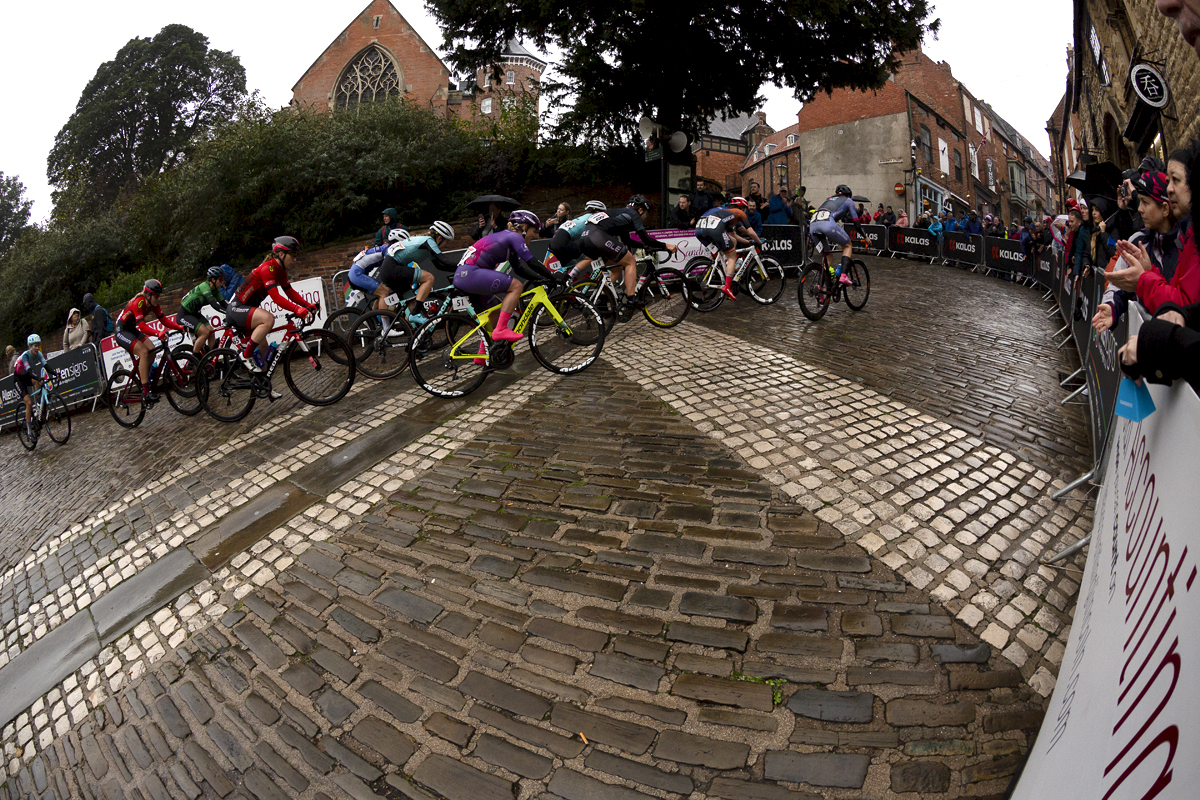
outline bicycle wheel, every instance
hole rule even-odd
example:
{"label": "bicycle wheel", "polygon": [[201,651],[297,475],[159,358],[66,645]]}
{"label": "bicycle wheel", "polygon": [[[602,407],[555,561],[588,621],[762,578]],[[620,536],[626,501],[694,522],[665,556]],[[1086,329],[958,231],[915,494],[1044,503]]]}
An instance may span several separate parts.
{"label": "bicycle wheel", "polygon": [[543,367],[558,374],[574,374],[582,371],[594,362],[602,350],[605,336],[604,323],[596,308],[578,295],[569,294],[554,300],[555,308],[564,320],[558,324],[544,305],[539,307],[535,313],[529,341],[530,349],[535,358]]}
{"label": "bicycle wheel", "polygon": [[171,360],[162,367],[165,371],[162,377],[162,384],[169,403],[178,412],[186,416],[194,416],[202,410],[198,387],[199,381],[200,359],[193,351],[177,349],[172,355]]}
{"label": "bicycle wheel", "polygon": [[582,297],[590,303],[600,315],[605,327],[605,333],[611,332],[617,321],[617,299],[615,291],[611,284],[603,285],[597,281],[588,280],[575,285],[572,289],[572,293]]}
{"label": "bicycle wheel", "polygon": [[352,387],[357,370],[354,355],[350,347],[342,338],[331,332],[323,329],[311,329],[301,333],[301,338],[290,343],[282,355],[284,376],[289,389],[301,400],[309,405],[326,406],[335,403],[344,397]]}
{"label": "bicycle wheel", "polygon": [[358,318],[348,340],[359,372],[372,379],[384,379],[396,376],[409,365],[409,349],[413,335],[411,326],[403,315],[389,310],[369,311]]}
{"label": "bicycle wheel", "polygon": [[761,257],[762,267],[751,265],[745,277],[745,281],[748,291],[755,301],[761,304],[767,305],[775,303],[783,293],[785,286],[785,272],[777,260],[767,257]]}
{"label": "bicycle wheel", "polygon": [[107,386],[110,412],[116,422],[123,427],[132,428],[138,426],[144,417],[146,408],[142,383],[137,375],[122,368],[117,370],[110,376]]}
{"label": "bicycle wheel", "polygon": [[821,319],[828,309],[832,293],[832,280],[824,266],[820,264],[812,264],[805,269],[800,278],[798,285],[798,302],[803,313],[809,320],[816,321]]}
{"label": "bicycle wheel", "polygon": [[725,271],[721,265],[706,257],[696,257],[685,268],[690,295],[689,300],[691,307],[703,313],[714,311],[723,303],[725,296],[722,290],[725,282]]}
{"label": "bicycle wheel", "polygon": [[682,272],[672,268],[659,268],[655,277],[648,280],[643,290],[643,298],[646,304],[643,310],[644,316],[651,324],[661,328],[669,328],[679,324],[686,316],[690,309],[689,286]]}
{"label": "bicycle wheel", "polygon": [[[369,310],[364,303],[344,307],[326,319],[323,329],[333,333],[349,343],[355,324],[361,315]],[[335,359],[342,355],[341,351],[337,351],[332,354]],[[355,351],[352,345],[351,351]]]}
{"label": "bicycle wheel", "polygon": [[459,397],[471,393],[483,383],[487,374],[486,360],[491,350],[491,342],[483,328],[468,314],[453,312],[435,318],[420,327],[414,335],[411,368],[415,380],[426,392],[439,397]]}
{"label": "bicycle wheel", "polygon": [[859,311],[866,305],[870,291],[870,283],[869,272],[864,262],[860,260],[853,260],[848,269],[848,276],[854,285],[844,286],[846,303],[852,310]]}
{"label": "bicycle wheel", "polygon": [[235,422],[244,418],[253,407],[256,397],[253,374],[242,363],[235,350],[228,348],[220,348],[207,352],[199,362],[197,392],[202,407],[210,415],[221,422]]}
{"label": "bicycle wheel", "polygon": [[42,411],[42,426],[54,442],[61,445],[68,441],[71,431],[71,420],[69,411],[65,403],[57,393],[51,392],[48,396],[48,400]]}
{"label": "bicycle wheel", "polygon": [[31,414],[31,425],[34,429],[35,437],[30,437],[26,428],[26,424],[24,416],[24,407],[22,403],[14,413],[13,421],[16,426],[18,437],[23,447],[27,450],[32,451],[36,446],[37,421]]}

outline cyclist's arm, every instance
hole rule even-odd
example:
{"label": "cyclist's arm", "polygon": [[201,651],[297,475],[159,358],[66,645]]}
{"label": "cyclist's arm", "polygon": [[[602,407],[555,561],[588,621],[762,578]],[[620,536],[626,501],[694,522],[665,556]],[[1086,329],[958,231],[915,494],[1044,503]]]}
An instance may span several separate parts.
{"label": "cyclist's arm", "polygon": [[204,298],[207,303],[219,312],[225,312],[227,308],[227,301],[217,292],[213,291],[210,286]]}
{"label": "cyclist's arm", "polygon": [[295,314],[306,315],[311,309],[300,294],[289,285],[283,286],[277,284],[268,290],[270,297],[281,307]]}

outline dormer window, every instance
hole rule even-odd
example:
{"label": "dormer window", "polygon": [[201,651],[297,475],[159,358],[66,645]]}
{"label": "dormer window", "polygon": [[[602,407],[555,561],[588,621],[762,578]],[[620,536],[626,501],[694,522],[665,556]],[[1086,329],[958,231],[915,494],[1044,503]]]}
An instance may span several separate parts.
{"label": "dormer window", "polygon": [[796,143],[797,137],[795,134],[789,134],[786,138],[786,145],[791,146]]}

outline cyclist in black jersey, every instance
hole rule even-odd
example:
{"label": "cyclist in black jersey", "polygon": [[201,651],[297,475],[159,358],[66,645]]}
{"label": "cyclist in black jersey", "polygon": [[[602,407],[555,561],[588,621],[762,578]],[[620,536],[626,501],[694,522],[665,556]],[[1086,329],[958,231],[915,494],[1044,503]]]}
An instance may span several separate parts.
{"label": "cyclist in black jersey", "polygon": [[[598,212],[589,218],[580,239],[581,250],[584,256],[575,267],[581,275],[594,259],[601,259],[609,269],[611,278],[615,283],[622,272],[624,277],[624,293],[622,299],[624,307],[637,306],[633,298],[637,280],[636,261],[632,250],[640,247],[650,251],[666,250],[672,254],[677,253],[677,246],[657,241],[649,234],[644,225],[644,220],[650,206],[645,196],[637,194],[631,197],[627,206],[621,209]],[[639,241],[635,243],[631,237],[638,234]]]}

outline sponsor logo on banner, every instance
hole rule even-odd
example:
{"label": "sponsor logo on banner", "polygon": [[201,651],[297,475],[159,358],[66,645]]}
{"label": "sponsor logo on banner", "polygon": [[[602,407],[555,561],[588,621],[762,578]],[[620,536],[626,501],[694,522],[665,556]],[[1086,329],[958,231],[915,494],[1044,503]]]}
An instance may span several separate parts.
{"label": "sponsor logo on banner", "polygon": [[1004,260],[1011,261],[1024,264],[1026,257],[1024,253],[1006,249],[994,244],[991,249],[991,258],[997,260]]}

